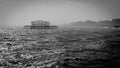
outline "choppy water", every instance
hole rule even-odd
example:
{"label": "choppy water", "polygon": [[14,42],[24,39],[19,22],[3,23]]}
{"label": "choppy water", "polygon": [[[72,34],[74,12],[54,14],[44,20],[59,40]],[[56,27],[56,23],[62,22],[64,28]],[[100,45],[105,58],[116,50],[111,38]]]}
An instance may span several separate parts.
{"label": "choppy water", "polygon": [[101,29],[91,29],[86,28],[82,29],[77,29],[55,30],[35,30],[15,29],[1,29],[0,32],[0,66],[6,68],[6,67],[9,68],[28,68],[26,67],[33,68],[39,67],[42,68],[48,67],[51,68],[83,68],[119,68],[120,59],[119,56],[120,58],[119,52],[120,54],[120,45],[119,47],[120,41],[120,37],[119,30]]}

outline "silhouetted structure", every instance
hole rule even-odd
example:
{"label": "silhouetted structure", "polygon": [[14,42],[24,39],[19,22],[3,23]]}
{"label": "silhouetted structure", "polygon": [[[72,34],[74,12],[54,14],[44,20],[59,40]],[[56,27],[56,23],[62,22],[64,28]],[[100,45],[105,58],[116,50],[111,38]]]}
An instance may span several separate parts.
{"label": "silhouetted structure", "polygon": [[112,19],[112,22],[115,23],[114,26],[114,28],[120,28],[120,19]]}
{"label": "silhouetted structure", "polygon": [[47,21],[37,20],[34,21],[32,21],[30,26],[28,25],[24,26],[25,28],[36,29],[57,29],[59,27],[57,26],[49,25],[51,24]]}

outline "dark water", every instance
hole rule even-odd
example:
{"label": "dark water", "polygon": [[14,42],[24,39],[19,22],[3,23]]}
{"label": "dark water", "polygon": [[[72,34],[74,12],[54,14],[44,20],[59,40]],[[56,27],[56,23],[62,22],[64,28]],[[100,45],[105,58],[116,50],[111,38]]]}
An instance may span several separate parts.
{"label": "dark water", "polygon": [[42,68],[118,68],[120,67],[119,62],[120,64],[120,45],[119,47],[120,41],[120,35],[119,30],[111,29],[96,29],[91,28],[91,29],[86,28],[82,28],[80,29],[68,29],[48,30],[35,30],[15,29],[1,29],[0,34],[0,48],[1,46],[0,53],[0,67],[7,68],[37,68],[35,67]]}

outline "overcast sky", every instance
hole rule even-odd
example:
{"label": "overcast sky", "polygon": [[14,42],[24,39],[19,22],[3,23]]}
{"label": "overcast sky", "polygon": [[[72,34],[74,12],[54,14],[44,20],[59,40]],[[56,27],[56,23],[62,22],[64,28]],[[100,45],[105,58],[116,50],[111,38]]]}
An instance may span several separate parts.
{"label": "overcast sky", "polygon": [[30,24],[30,21],[35,20],[41,20],[50,21],[52,25],[53,24],[58,25],[67,24],[71,22],[77,21],[82,20],[80,21],[91,20],[97,21],[102,20],[108,20],[114,18],[120,18],[120,0],[0,0],[0,25],[8,25],[19,26],[23,25]]}

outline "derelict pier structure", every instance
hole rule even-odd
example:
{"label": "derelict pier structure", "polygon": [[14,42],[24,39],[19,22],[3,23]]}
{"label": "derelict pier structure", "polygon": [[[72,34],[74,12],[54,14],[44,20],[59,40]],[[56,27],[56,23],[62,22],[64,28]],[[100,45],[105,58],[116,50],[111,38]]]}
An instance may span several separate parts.
{"label": "derelict pier structure", "polygon": [[46,21],[38,20],[34,20],[36,21],[31,21],[31,25],[27,25],[23,27],[29,29],[57,29],[58,27],[59,26],[51,25],[50,26],[50,22]]}

